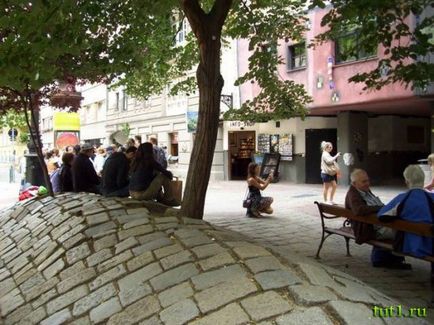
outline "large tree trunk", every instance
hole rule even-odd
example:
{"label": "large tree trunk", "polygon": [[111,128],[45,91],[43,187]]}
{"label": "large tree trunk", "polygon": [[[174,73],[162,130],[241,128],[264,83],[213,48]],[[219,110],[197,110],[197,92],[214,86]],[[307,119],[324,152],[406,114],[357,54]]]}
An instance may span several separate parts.
{"label": "large tree trunk", "polygon": [[199,113],[197,131],[190,161],[183,201],[181,208],[181,214],[187,217],[201,219],[203,216],[206,193],[210,175],[218,131],[220,107],[220,98],[223,85],[223,79],[220,73],[221,28],[227,15],[232,1],[222,0],[217,1],[209,14],[205,14],[201,9],[197,1],[181,1],[183,9],[198,40],[199,45],[200,61],[197,71],[197,80],[199,91]]}

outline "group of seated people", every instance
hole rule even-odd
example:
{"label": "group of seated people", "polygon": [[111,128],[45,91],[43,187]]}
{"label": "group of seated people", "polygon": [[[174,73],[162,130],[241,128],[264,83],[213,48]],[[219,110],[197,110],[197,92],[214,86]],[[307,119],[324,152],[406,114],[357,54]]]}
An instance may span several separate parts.
{"label": "group of seated people", "polygon": [[[367,172],[361,169],[354,170],[351,174],[351,185],[346,195],[345,202],[345,207],[349,209],[356,215],[362,216],[376,213],[380,221],[384,222],[388,222],[399,218],[406,221],[432,224],[434,215],[434,193],[429,192],[424,189],[424,183],[425,175],[422,169],[417,165],[409,165],[404,171],[403,175],[408,188],[407,192],[399,194],[386,205],[376,196],[370,191],[370,182]],[[394,243],[394,248],[405,254],[408,254],[416,257],[433,256],[433,240],[429,237],[423,237],[415,234],[404,232],[396,232],[390,228],[353,221],[352,226],[354,233],[356,243],[361,244],[373,239],[382,240],[390,240]],[[411,269],[411,265],[404,262],[404,257],[395,255],[390,252],[374,246],[371,255],[371,262],[374,267],[384,267],[396,269]]]}
{"label": "group of seated people", "polygon": [[100,175],[96,172],[95,167],[91,159],[94,154],[95,148],[90,144],[83,144],[80,149],[79,153],[76,155],[67,152],[62,155],[62,165],[58,172],[58,176],[53,188],[55,192],[85,192],[102,194],[108,197],[126,197],[130,196],[136,199],[145,200],[155,200],[169,206],[177,206],[181,204],[173,196],[170,185],[170,181],[173,177],[172,173],[165,168],[156,159],[156,154],[158,151],[151,142],[141,143],[137,148],[134,146],[130,146],[125,150],[114,151],[106,157]]}

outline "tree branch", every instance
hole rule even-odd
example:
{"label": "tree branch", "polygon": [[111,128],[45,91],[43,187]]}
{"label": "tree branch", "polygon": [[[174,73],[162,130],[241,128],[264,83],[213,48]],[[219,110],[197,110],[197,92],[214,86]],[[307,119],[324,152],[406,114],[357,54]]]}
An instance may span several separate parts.
{"label": "tree branch", "polygon": [[186,16],[189,22],[193,32],[199,41],[203,38],[204,32],[203,28],[205,24],[206,14],[200,6],[198,0],[179,0],[181,8]]}
{"label": "tree branch", "polygon": [[215,1],[213,6],[209,14],[213,19],[219,29],[220,32],[223,26],[225,21],[233,2],[233,0],[218,0],[216,1]]}

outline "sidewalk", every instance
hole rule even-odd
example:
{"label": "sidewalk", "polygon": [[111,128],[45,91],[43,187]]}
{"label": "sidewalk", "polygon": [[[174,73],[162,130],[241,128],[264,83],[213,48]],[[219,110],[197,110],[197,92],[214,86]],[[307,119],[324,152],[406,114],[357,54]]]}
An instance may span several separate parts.
{"label": "sidewalk", "polygon": [[[272,196],[274,200],[273,206],[275,213],[271,216],[263,219],[245,218],[245,211],[242,207],[242,200],[246,190],[246,183],[241,181],[211,183],[207,195],[205,210],[205,220],[219,226],[239,232],[254,239],[263,245],[272,246],[283,256],[290,256],[297,253],[301,258],[314,259],[315,254],[321,237],[321,227],[319,215],[316,206],[312,203],[317,200],[322,200],[322,185],[317,185],[282,183],[270,184],[263,196]],[[426,307],[431,298],[430,283],[430,264],[411,258],[406,259],[414,266],[412,271],[391,270],[382,268],[372,268],[370,262],[371,245],[358,245],[351,241],[350,245],[351,257],[346,257],[345,242],[342,237],[332,236],[325,241],[319,262],[324,265],[331,266],[351,275],[406,305],[414,307]],[[377,195],[386,203],[397,194],[405,190],[405,187],[372,187],[373,192]],[[335,202],[343,203],[347,187],[338,187]],[[428,315],[433,314],[434,310],[430,309]],[[343,220],[339,220],[340,226]]]}
{"label": "sidewalk", "polygon": [[8,207],[14,204],[18,201],[18,197],[20,184],[18,183],[12,183],[0,182],[0,210],[4,208]]}

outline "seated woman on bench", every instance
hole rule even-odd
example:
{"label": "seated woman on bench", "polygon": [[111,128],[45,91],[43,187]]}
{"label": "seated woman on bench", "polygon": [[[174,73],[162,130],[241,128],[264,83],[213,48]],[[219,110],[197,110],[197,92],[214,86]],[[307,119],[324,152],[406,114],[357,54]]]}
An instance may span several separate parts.
{"label": "seated woman on bench", "polygon": [[[367,172],[361,169],[356,169],[350,175],[351,181],[351,185],[346,195],[345,202],[345,207],[351,210],[356,216],[362,216],[372,214],[378,212],[384,204],[382,203],[380,199],[371,192],[370,187],[370,182]],[[360,222],[352,221],[352,226],[357,244],[362,244],[367,241],[376,239],[381,240],[387,239],[392,240],[395,236],[395,232],[391,229],[375,225],[367,224]],[[403,262],[405,258],[394,255],[390,252],[377,247],[373,246],[371,254],[371,262],[374,267],[383,267],[397,269],[411,269],[411,265]]]}
{"label": "seated woman on bench", "polygon": [[[409,191],[398,195],[378,212],[379,221],[390,221],[398,218],[407,221],[421,223],[433,224],[434,212],[434,193],[430,193],[424,190],[424,180],[425,176],[423,170],[417,165],[409,165],[404,171],[403,175]],[[399,232],[402,237],[399,242],[400,246],[398,249],[404,253],[418,257],[433,256],[432,243],[432,238],[420,236],[415,234],[403,232]],[[398,244],[396,239],[394,247]]]}

